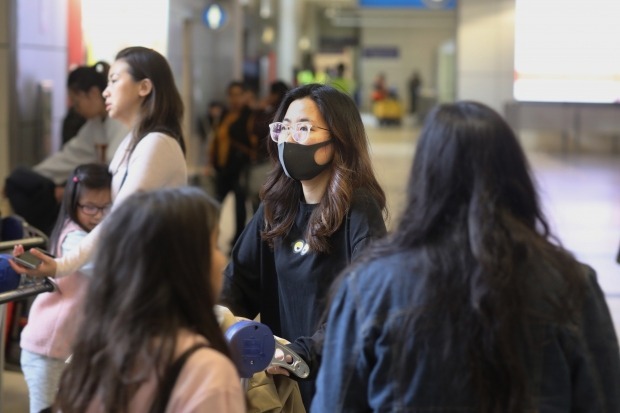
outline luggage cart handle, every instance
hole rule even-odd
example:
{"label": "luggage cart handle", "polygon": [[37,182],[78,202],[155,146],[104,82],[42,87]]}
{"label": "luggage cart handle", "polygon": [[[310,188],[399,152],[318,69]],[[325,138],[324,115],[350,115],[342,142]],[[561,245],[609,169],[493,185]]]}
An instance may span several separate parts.
{"label": "luggage cart handle", "polygon": [[0,241],[0,251],[11,250],[17,245],[22,245],[26,249],[33,247],[41,246],[46,244],[46,239],[39,236],[25,238],[17,240],[12,240]]}
{"label": "luggage cart handle", "polygon": [[[282,360],[276,359],[274,354],[274,358],[272,358],[271,365],[281,367],[291,372],[301,379],[309,377],[310,371],[309,367],[307,364],[297,353],[291,350],[286,346],[276,341],[275,345],[276,349],[280,349],[284,354],[284,359]],[[286,355],[290,355],[292,358],[292,362],[288,363],[286,360]]]}
{"label": "luggage cart handle", "polygon": [[14,290],[8,291],[0,294],[0,304],[4,304],[12,301],[19,300],[46,292],[50,292],[54,291],[55,287],[53,283],[46,277],[43,282],[30,285],[22,286]]}

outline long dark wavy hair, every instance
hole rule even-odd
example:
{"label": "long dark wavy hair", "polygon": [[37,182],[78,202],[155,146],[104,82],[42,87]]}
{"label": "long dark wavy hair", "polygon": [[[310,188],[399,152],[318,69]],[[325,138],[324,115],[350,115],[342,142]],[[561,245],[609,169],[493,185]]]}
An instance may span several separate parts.
{"label": "long dark wavy hair", "polygon": [[83,412],[94,399],[102,401],[103,412],[116,413],[127,412],[128,404],[141,384],[155,371],[161,376],[162,368],[172,363],[178,333],[182,329],[188,329],[207,338],[211,347],[229,357],[229,351],[213,311],[216,294],[211,285],[211,259],[212,235],[218,223],[218,205],[200,189],[188,187],[134,194],[109,216],[101,235],[100,248],[96,255],[94,273],[87,293],[84,320],[75,343],[72,361],[62,376],[56,407],[64,413]]}
{"label": "long dark wavy hair", "polygon": [[[329,238],[341,225],[350,207],[354,188],[365,188],[387,215],[385,195],[375,177],[370,158],[368,139],[358,109],[353,101],[348,95],[328,86],[317,84],[311,84],[294,88],[286,94],[275,115],[273,121],[282,121],[292,101],[308,98],[315,102],[329,129],[334,151],[334,156],[330,167],[331,177],[326,191],[319,205],[311,215],[305,238],[311,249],[318,252],[329,252]],[[274,167],[261,191],[265,214],[265,229],[261,237],[273,246],[275,240],[286,235],[293,225],[303,193],[301,183],[286,176],[278,158],[277,144],[269,138],[268,151],[273,161]]]}
{"label": "long dark wavy hair", "polygon": [[[409,309],[397,352],[434,343],[432,351],[445,357],[456,352],[467,360],[464,364],[470,367],[469,376],[455,378],[455,385],[470,382],[476,392],[477,411],[499,413],[522,412],[532,407],[533,397],[527,382],[527,360],[523,350],[541,343],[532,343],[532,317],[567,324],[575,323],[582,298],[580,291],[584,280],[579,265],[551,234],[542,210],[526,157],[514,133],[501,116],[487,106],[475,102],[464,101],[438,106],[429,113],[418,143],[408,184],[406,207],[394,232],[374,245],[362,262],[398,253],[415,254],[421,274],[424,302]],[[563,291],[541,291],[532,285],[532,276],[546,273],[550,278],[559,276],[565,280]],[[541,314],[528,306],[534,296],[543,296],[549,311]],[[412,366],[396,366],[396,380],[406,380]]]}
{"label": "long dark wavy hair", "polygon": [[184,107],[179,93],[176,87],[171,69],[165,57],[153,49],[142,47],[127,47],[116,54],[116,60],[123,60],[129,67],[129,73],[136,82],[145,79],[150,79],[152,86],[152,91],[143,101],[141,111],[140,121],[135,128],[133,140],[130,151],[132,151],[141,139],[149,133],[154,132],[159,132],[169,135],[179,142],[184,154],[186,150],[181,124]]}
{"label": "long dark wavy hair", "polygon": [[112,176],[108,169],[107,165],[93,163],[80,165],[74,169],[66,183],[64,188],[63,197],[58,216],[50,237],[50,248],[52,252],[55,252],[58,246],[59,237],[67,221],[70,220],[76,223],[84,230],[90,232],[78,221],[78,207],[79,201],[84,189],[92,190],[111,189]]}

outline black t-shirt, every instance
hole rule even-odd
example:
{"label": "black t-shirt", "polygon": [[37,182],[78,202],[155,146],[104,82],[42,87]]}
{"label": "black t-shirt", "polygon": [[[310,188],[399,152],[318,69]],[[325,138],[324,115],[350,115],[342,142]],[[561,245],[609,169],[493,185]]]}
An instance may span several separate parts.
{"label": "black t-shirt", "polygon": [[[330,286],[341,270],[359,255],[369,242],[385,235],[386,229],[381,208],[366,190],[358,189],[354,194],[351,206],[345,220],[340,227],[330,238],[330,253],[317,253],[309,250],[303,235],[311,213],[318,206],[300,202],[298,213],[293,226],[286,237],[276,242],[273,250],[259,237],[264,225],[263,205],[261,205],[233,248],[231,260],[225,271],[222,301],[236,315],[252,319],[261,313],[261,322],[270,327],[274,334],[293,342],[300,338],[312,336],[316,331],[327,302]],[[308,361],[313,358],[313,354],[299,354]],[[295,347],[296,352],[309,347],[303,345]],[[312,396],[303,394],[305,401]]]}

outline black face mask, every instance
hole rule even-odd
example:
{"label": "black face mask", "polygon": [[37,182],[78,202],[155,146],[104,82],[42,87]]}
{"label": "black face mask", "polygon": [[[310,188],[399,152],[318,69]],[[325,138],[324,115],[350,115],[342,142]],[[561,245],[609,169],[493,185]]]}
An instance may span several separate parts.
{"label": "black face mask", "polygon": [[282,142],[278,144],[278,149],[279,159],[286,175],[291,178],[299,181],[312,179],[317,176],[327,168],[331,163],[331,161],[323,165],[316,164],[314,157],[318,149],[331,143],[331,140],[311,145],[306,145],[287,142]]}

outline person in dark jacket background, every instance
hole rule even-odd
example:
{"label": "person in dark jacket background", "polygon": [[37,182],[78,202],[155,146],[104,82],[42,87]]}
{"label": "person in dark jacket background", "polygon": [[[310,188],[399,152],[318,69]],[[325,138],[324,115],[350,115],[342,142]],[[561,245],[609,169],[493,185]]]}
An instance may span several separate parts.
{"label": "person in dark jacket background", "polygon": [[229,192],[233,192],[235,197],[235,213],[236,229],[231,245],[238,239],[246,224],[247,213],[246,208],[248,174],[251,163],[256,159],[258,142],[252,132],[253,122],[253,113],[247,101],[248,96],[246,84],[239,81],[233,81],[227,86],[228,104],[216,129],[209,147],[209,156],[211,165],[215,171],[215,186],[217,198],[221,203]]}
{"label": "person in dark jacket background", "polygon": [[609,311],[593,270],[575,260],[550,233],[524,153],[508,124],[495,111],[474,101],[440,105],[430,113],[420,136],[409,180],[406,207],[395,232],[374,245],[363,259],[344,272],[329,311],[322,362],[311,412],[455,412],[498,413],[620,412],[620,352]]}
{"label": "person in dark jacket background", "polygon": [[271,168],[271,164],[267,148],[270,140],[269,133],[269,125],[273,120],[275,114],[286,94],[290,88],[285,82],[279,80],[271,83],[269,93],[254,112],[254,119],[252,131],[257,142],[257,156],[250,168],[250,174],[248,189],[248,197],[252,203],[253,211],[256,212],[260,203],[259,191],[265,182],[268,174]]}

